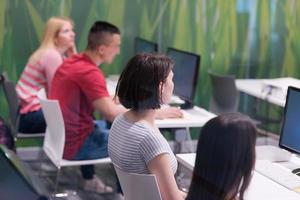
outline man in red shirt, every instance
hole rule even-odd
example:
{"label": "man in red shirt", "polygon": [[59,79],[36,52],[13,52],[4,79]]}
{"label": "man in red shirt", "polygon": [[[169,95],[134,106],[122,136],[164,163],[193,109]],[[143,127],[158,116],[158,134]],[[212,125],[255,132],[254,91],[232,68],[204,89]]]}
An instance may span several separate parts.
{"label": "man in red shirt", "polygon": [[[97,67],[102,63],[110,64],[118,53],[119,55],[121,41],[119,28],[109,23],[97,20],[91,28],[88,37],[88,44],[86,50],[82,53],[73,56],[65,60],[63,64],[57,70],[52,83],[50,95],[50,99],[58,99],[60,104],[64,119],[66,134],[66,139],[63,158],[73,160],[95,159],[107,157],[108,131],[103,122],[94,123],[93,114],[95,109],[107,120],[112,122],[117,115],[126,111],[123,107],[117,106],[108,93],[106,85],[105,77],[102,70]],[[105,185],[95,174],[93,165],[80,166],[84,180],[83,187],[85,190],[94,191],[99,193],[112,191],[111,187]],[[157,114],[158,118],[173,117],[180,117],[182,114],[178,109],[170,108]]]}

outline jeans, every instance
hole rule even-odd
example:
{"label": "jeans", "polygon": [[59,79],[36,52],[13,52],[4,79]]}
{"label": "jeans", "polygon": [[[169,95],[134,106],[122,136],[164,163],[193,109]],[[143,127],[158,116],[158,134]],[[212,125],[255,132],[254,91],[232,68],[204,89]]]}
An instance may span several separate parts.
{"label": "jeans", "polygon": [[[102,121],[95,121],[95,123],[94,130],[89,134],[85,140],[77,153],[74,158],[74,160],[84,160],[97,159],[101,158],[108,157],[108,152],[107,148],[108,142],[108,135],[109,131],[106,127],[106,125],[105,121],[100,120]],[[81,166],[81,170],[83,178],[86,179],[92,179],[94,174],[95,174],[94,165],[83,165],[85,166]]]}
{"label": "jeans", "polygon": [[23,114],[20,115],[20,119],[19,124],[18,131],[22,133],[44,133],[46,129],[46,123],[43,114],[42,109],[36,111]]}

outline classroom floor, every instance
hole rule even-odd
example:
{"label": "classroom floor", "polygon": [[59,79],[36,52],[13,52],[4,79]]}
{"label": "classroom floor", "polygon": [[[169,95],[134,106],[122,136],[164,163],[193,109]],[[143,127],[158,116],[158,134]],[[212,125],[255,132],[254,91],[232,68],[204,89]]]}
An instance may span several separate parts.
{"label": "classroom floor", "polygon": [[[53,198],[56,199],[79,200],[112,200],[117,199],[115,194],[99,194],[91,192],[86,192],[81,189],[80,183],[81,177],[79,167],[70,167],[62,168],[59,178],[59,187],[58,185],[59,191],[55,192],[56,169],[49,161],[45,161],[41,164],[38,162],[34,162],[26,162],[34,172],[39,177],[46,187],[47,190],[51,193],[67,193],[71,196],[64,198]],[[96,174],[101,177],[104,182],[116,189],[115,175],[111,165],[109,164],[103,164],[101,165],[96,165]]]}
{"label": "classroom floor", "polygon": [[[66,167],[68,168],[63,168],[59,177],[59,189],[58,193],[67,193],[71,196],[62,198],[55,198],[53,199],[80,200],[120,200],[119,195],[115,194],[99,194],[91,192],[87,192],[81,189],[80,184],[80,179],[81,179],[79,167]],[[55,192],[55,184],[56,172],[54,167],[47,161],[42,163],[42,167],[39,162],[32,162],[25,162],[39,177],[43,184],[45,185],[47,190],[51,192]],[[115,174],[111,164],[104,164],[102,165],[96,165],[96,174],[107,184],[111,186],[116,190],[116,183]],[[181,166],[179,166],[180,173],[177,174],[178,185],[184,188],[188,188],[191,175],[186,169]],[[77,190],[76,194],[73,192]]]}
{"label": "classroom floor", "polygon": [[[80,182],[81,178],[79,167],[67,167],[63,168],[59,177],[59,192],[66,192],[71,195],[69,197],[61,198],[55,198],[53,199],[80,200],[120,200],[119,196],[115,193],[111,194],[98,194],[96,193],[83,191],[80,186]],[[55,167],[50,163],[52,162],[45,160],[42,165],[40,162],[32,161],[27,161],[26,164],[31,168],[34,173],[39,176],[48,191],[53,192],[55,191],[55,184],[56,172]],[[111,186],[116,190],[116,184],[115,173],[113,168],[111,164],[103,164],[101,165],[96,165],[96,174],[103,179],[105,183]],[[180,165],[179,166],[178,171],[176,175],[177,182],[180,188],[189,188],[191,173],[187,169]],[[277,145],[279,142],[271,138],[257,138],[257,145]],[[182,152],[187,151],[191,148],[186,145],[182,145]],[[193,149],[196,149],[196,141],[192,142]],[[171,147],[174,144],[170,143]],[[77,191],[74,196],[74,191]]]}

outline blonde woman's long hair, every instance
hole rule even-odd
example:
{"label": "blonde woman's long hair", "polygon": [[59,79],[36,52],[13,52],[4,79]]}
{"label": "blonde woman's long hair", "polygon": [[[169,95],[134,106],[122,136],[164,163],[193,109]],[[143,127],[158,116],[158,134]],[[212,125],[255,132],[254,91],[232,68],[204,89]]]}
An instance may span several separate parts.
{"label": "blonde woman's long hair", "polygon": [[59,32],[65,23],[68,22],[72,24],[73,27],[74,25],[74,24],[72,20],[66,17],[59,17],[55,16],[57,17],[51,17],[47,22],[45,26],[42,40],[39,48],[33,53],[29,59],[29,62],[33,64],[39,61],[44,51],[48,49],[54,49],[57,47],[56,40],[57,37]]}

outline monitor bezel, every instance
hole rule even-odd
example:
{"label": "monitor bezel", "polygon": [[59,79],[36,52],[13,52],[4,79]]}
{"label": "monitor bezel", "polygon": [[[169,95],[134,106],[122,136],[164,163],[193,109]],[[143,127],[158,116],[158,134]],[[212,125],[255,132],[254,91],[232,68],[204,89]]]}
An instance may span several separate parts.
{"label": "monitor bezel", "polygon": [[152,41],[139,37],[135,37],[134,42],[134,48],[135,54],[139,53],[143,53],[141,52],[137,52],[137,41],[139,40],[146,43],[150,44],[154,46],[154,52],[158,52],[158,43]]}
{"label": "monitor bezel", "polygon": [[201,59],[201,56],[202,55],[190,52],[189,52],[175,48],[171,47],[168,47],[167,50],[166,55],[169,56],[169,52],[172,51],[176,51],[180,53],[183,53],[188,55],[195,56],[197,58],[196,61],[196,72],[194,73],[193,82],[193,88],[192,95],[191,99],[190,99],[186,97],[181,95],[179,97],[179,95],[175,93],[173,94],[177,96],[186,102],[193,105],[196,92],[198,79],[199,75]]}
{"label": "monitor bezel", "polygon": [[288,99],[289,101],[291,91],[294,90],[300,93],[300,88],[292,87],[294,86],[289,86],[288,89],[286,99],[284,110],[284,112],[281,128],[279,140],[279,147],[293,153],[300,154],[300,150],[298,151],[283,144],[282,143],[283,134],[284,126],[286,121],[287,107]]}
{"label": "monitor bezel", "polygon": [[[4,158],[11,167],[19,177],[28,188],[30,191],[34,193],[37,197],[41,197],[41,193],[40,195],[39,193],[33,185],[32,180],[31,182],[30,178],[23,169],[26,168],[23,164],[24,163],[20,163],[18,162],[20,161],[16,161],[19,163],[14,163],[10,158],[11,156],[11,158],[15,155],[10,155],[12,154],[11,150],[8,149],[2,145],[0,145],[0,156],[3,156]],[[17,166],[18,164],[19,166],[19,167]],[[20,167],[22,168],[19,168]]]}

